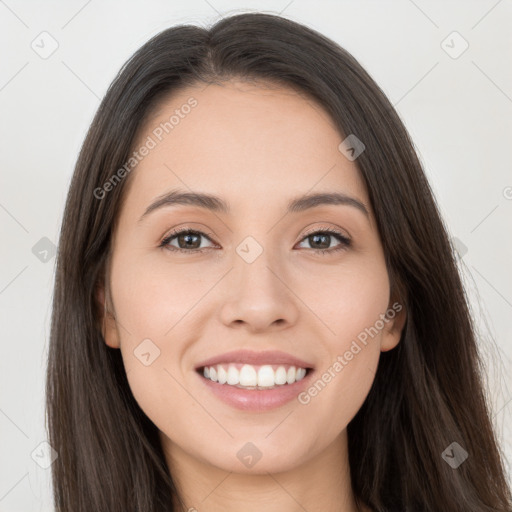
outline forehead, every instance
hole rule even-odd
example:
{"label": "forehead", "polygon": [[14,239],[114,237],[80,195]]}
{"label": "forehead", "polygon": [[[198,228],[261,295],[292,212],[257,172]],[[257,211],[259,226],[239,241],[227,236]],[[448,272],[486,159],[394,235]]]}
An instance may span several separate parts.
{"label": "forehead", "polygon": [[175,92],[159,102],[140,130],[134,148],[140,148],[145,144],[152,147],[136,166],[126,201],[141,211],[150,200],[166,191],[177,187],[211,193],[225,198],[233,208],[246,206],[249,197],[254,208],[269,207],[274,201],[279,208],[291,197],[310,192],[333,190],[351,194],[368,204],[365,187],[355,163],[347,159],[338,149],[342,137],[331,118],[315,100],[288,87],[231,81],[223,84],[201,84]]}

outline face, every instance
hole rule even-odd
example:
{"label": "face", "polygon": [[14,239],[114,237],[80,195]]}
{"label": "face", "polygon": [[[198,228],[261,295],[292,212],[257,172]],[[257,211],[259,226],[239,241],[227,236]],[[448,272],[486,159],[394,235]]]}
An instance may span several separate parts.
{"label": "face", "polygon": [[[343,139],[319,104],[290,89],[228,81],[223,85],[190,87],[165,100],[142,128],[135,147],[152,146],[132,172],[114,236],[109,283],[110,308],[116,318],[106,318],[106,344],[120,349],[133,395],[144,412],[158,426],[166,453],[185,453],[198,462],[230,471],[259,473],[284,471],[304,464],[336,443],[364,401],[371,387],[381,351],[393,349],[399,341],[402,315],[392,305],[384,254],[368,196],[356,165],[337,148]],[[352,199],[327,202],[299,202],[289,211],[288,205],[304,195],[335,193]],[[170,192],[213,195],[222,201],[171,201]],[[208,376],[229,380],[223,384],[204,377],[204,364],[219,356]],[[262,458],[251,468],[253,456]]]}

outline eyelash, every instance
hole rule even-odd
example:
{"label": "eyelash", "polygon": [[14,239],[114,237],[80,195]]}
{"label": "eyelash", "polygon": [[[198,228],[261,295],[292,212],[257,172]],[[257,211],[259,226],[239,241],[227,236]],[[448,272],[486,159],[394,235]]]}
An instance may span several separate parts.
{"label": "eyelash", "polygon": [[[330,249],[310,249],[310,250],[321,253],[322,255],[335,253],[341,250],[344,250],[351,245],[351,240],[338,231],[327,227],[326,229],[318,230],[308,233],[302,238],[300,242],[313,235],[320,234],[329,234],[338,240],[340,244],[334,248]],[[214,243],[208,235],[200,231],[185,228],[185,229],[178,230],[171,233],[162,240],[159,246],[173,252],[189,253],[201,253],[210,248],[194,249],[184,249],[177,247],[169,246],[170,241],[181,234],[191,234],[203,236],[213,243]]]}

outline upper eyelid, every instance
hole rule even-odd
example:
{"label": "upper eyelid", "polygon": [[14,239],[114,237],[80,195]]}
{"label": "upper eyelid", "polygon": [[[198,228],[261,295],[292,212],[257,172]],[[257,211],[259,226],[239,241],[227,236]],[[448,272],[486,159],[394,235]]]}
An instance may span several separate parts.
{"label": "upper eyelid", "polygon": [[318,232],[322,233],[325,232],[334,234],[338,234],[342,236],[347,239],[348,239],[352,238],[347,234],[343,233],[343,230],[342,230],[338,228],[326,227],[328,228],[315,228],[311,230],[308,230],[303,236],[301,240],[307,236],[309,236]]}

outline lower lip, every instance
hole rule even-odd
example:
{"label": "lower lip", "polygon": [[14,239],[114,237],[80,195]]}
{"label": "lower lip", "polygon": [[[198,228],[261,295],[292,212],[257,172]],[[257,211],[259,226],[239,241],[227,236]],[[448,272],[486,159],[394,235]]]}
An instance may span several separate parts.
{"label": "lower lip", "polygon": [[291,384],[287,384],[267,390],[248,390],[239,388],[226,384],[220,384],[204,377],[199,372],[198,375],[202,382],[223,402],[237,409],[254,412],[260,412],[274,409],[282,406],[295,399],[308,386],[314,372],[313,370],[309,370],[304,378]]}

